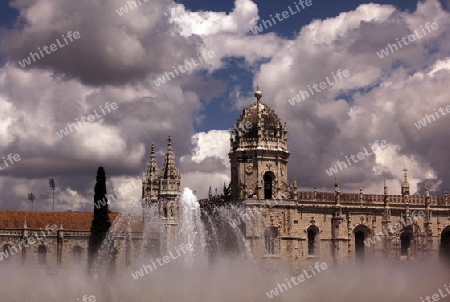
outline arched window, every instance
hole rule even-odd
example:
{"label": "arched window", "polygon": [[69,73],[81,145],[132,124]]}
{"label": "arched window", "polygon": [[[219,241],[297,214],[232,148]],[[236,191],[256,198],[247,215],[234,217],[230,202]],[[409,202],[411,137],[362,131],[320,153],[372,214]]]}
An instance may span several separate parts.
{"label": "arched window", "polygon": [[38,263],[42,265],[45,265],[46,263],[47,257],[47,249],[45,245],[40,245],[38,248]]}
{"label": "arched window", "polygon": [[263,177],[264,183],[264,199],[272,199],[272,182],[273,180],[271,174],[270,174],[267,172],[266,172]]}
{"label": "arched window", "polygon": [[312,256],[314,255],[318,255],[318,248],[317,250],[318,240],[319,229],[317,226],[313,225],[311,225],[307,230],[307,235],[308,243],[307,241],[308,247],[308,255]]}
{"label": "arched window", "polygon": [[366,248],[365,240],[370,236],[374,236],[371,230],[364,224],[359,224],[353,229],[354,243],[355,260],[362,263],[366,253],[371,251],[371,250],[375,248],[376,247],[370,247],[370,240],[368,240],[369,243]]}
{"label": "arched window", "polygon": [[443,260],[450,261],[450,229],[447,229],[442,232],[441,236],[440,251],[440,255]]}
{"label": "arched window", "polygon": [[450,230],[447,226],[447,229],[442,232],[441,237],[441,244],[439,248],[439,252],[442,259],[450,262]]}
{"label": "arched window", "polygon": [[79,246],[74,246],[72,250],[72,255],[73,263],[78,264],[82,263],[81,262],[81,258],[82,248]]}
{"label": "arched window", "polygon": [[9,260],[12,258],[9,256],[13,255],[11,253],[11,247],[13,247],[9,244],[5,244],[3,247],[3,255],[7,255],[5,259],[5,260]]}
{"label": "arched window", "polygon": [[312,229],[308,229],[308,255],[314,255],[315,253],[315,239],[316,235],[314,231]]}
{"label": "arched window", "polygon": [[401,248],[401,254],[402,256],[406,256],[408,255],[408,251],[411,245],[411,239],[409,235],[407,234],[403,234],[400,236]]}
{"label": "arched window", "polygon": [[276,240],[278,236],[278,230],[274,227],[269,227],[265,229],[264,239],[265,245],[265,253],[268,254],[274,254],[278,253],[277,243]]}

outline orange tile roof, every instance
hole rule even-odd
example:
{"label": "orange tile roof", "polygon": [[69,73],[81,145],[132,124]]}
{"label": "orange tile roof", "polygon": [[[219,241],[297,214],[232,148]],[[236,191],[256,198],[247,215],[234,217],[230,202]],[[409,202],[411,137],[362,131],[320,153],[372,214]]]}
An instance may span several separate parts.
{"label": "orange tile roof", "polygon": [[[54,224],[60,227],[61,223],[64,230],[72,230],[89,231],[92,223],[93,216],[93,212],[40,212],[18,211],[0,211],[0,228],[18,229],[22,229],[26,218],[28,228],[33,229],[45,228],[46,225],[50,224],[50,225]],[[115,212],[113,213],[109,213],[111,224],[115,221],[119,215],[119,213]]]}

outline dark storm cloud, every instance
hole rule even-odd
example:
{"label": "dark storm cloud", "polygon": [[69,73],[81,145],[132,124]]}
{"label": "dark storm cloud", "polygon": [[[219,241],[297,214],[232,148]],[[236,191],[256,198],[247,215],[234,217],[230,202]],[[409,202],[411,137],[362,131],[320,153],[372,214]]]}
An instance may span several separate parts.
{"label": "dark storm cloud", "polygon": [[[171,2],[166,0],[155,1],[139,7],[121,17],[114,10],[127,3],[123,1],[87,1],[76,2],[64,0],[57,0],[50,2],[38,0],[32,2],[28,1],[15,1],[15,5],[21,12],[21,21],[15,28],[3,31],[0,41],[0,51],[8,56],[10,61],[20,61],[29,56],[30,52],[38,53],[38,46],[42,50],[45,45],[57,44],[56,39],[64,46],[48,54],[43,51],[44,57],[33,62],[26,69],[34,68],[49,69],[65,79],[76,78],[88,85],[121,84],[141,79],[152,74],[156,75],[172,70],[172,66],[180,64],[185,60],[196,56],[199,40],[194,37],[187,38],[179,35],[176,25],[169,22]],[[80,33],[80,38],[65,45],[62,35],[66,35],[70,31]]]}

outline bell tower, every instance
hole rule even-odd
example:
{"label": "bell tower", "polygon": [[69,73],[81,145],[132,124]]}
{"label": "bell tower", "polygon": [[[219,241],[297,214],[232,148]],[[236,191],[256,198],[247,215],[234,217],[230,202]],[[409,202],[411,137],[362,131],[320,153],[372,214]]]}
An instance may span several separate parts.
{"label": "bell tower", "polygon": [[[160,170],[158,170],[154,147],[154,145],[151,146],[151,153],[146,175],[143,180],[142,202],[143,210],[143,219],[149,221],[155,221],[149,215],[155,215],[152,211],[145,210],[156,204],[157,210],[158,220],[164,227],[165,232],[160,234],[160,238],[153,238],[154,243],[150,244],[162,253],[175,247],[177,243],[177,239],[179,219],[179,196],[181,195],[180,184],[181,178],[179,170],[175,167],[175,158],[173,150],[171,137],[169,135],[166,153],[163,166]],[[155,230],[161,230],[158,226],[154,225]]]}
{"label": "bell tower", "polygon": [[[162,169],[158,170],[157,162],[156,160],[154,144],[151,145],[151,152],[146,175],[143,179],[142,193],[143,207],[148,207],[153,203],[157,202],[171,204],[172,207],[181,193],[180,188],[180,182],[181,178],[179,170],[175,167],[175,158],[171,141],[171,136],[169,136],[166,154],[164,160],[164,164]],[[163,216],[167,218],[167,214]]]}
{"label": "bell tower", "polygon": [[234,131],[231,135],[229,157],[231,165],[231,196],[233,200],[241,200],[250,198],[259,199],[275,199],[288,190],[289,184],[287,177],[287,165],[290,153],[287,148],[287,126],[282,124],[278,116],[268,105],[261,101],[262,93],[258,88],[254,95],[256,99],[256,101],[243,110],[237,121]]}

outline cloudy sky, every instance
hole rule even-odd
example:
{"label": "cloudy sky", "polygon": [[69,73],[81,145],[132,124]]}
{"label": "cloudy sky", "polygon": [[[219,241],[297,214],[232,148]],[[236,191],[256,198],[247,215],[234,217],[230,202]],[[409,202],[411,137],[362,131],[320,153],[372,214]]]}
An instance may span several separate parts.
{"label": "cloudy sky", "polygon": [[[253,93],[258,84],[263,92],[262,100],[271,106],[288,125],[291,156],[289,170],[290,179],[296,178],[301,190],[333,190],[334,177],[338,178],[342,191],[380,193],[385,178],[391,194],[399,194],[403,168],[408,167],[412,193],[422,194],[426,184],[437,195],[450,188],[450,142],[448,132],[450,118],[434,111],[450,104],[450,0],[415,1],[410,0],[358,1],[312,0],[309,7],[293,1],[207,0],[141,0],[132,10],[125,0],[15,0],[0,2],[0,157],[17,154],[21,159],[7,165],[0,159],[0,209],[31,209],[26,195],[31,191],[36,195],[35,210],[51,210],[51,191],[48,187],[48,177],[56,179],[56,210],[91,210],[97,166],[105,166],[109,192],[128,184],[138,188],[138,177],[146,170],[151,142],[155,143],[161,167],[168,135],[172,135],[177,164],[182,174],[182,185],[196,190],[198,197],[206,197],[208,186],[221,188],[230,178],[228,157],[229,143],[228,127],[235,122],[243,108],[253,102]],[[386,148],[331,176],[325,170],[376,141],[387,140]],[[350,75],[292,106],[289,102],[298,92],[332,77],[339,69],[348,70]],[[140,187],[111,203],[111,210],[122,211],[140,197]],[[61,137],[61,132],[70,123],[74,123],[94,114],[93,120]],[[415,124],[427,114],[440,116],[419,129]],[[389,43],[403,46],[388,53],[381,59],[379,54]],[[175,68],[178,75],[162,83],[157,80]],[[181,72],[178,66],[193,60],[199,65]],[[416,38],[407,45],[400,40],[416,31]],[[118,104],[116,109],[106,110],[106,102]],[[427,24],[437,23],[437,29],[425,30]],[[44,54],[30,59],[30,52]],[[258,26],[263,30],[255,34],[254,26]]]}

